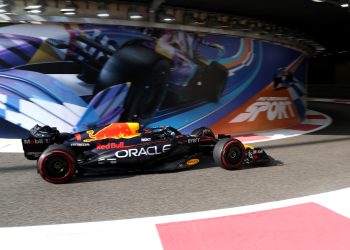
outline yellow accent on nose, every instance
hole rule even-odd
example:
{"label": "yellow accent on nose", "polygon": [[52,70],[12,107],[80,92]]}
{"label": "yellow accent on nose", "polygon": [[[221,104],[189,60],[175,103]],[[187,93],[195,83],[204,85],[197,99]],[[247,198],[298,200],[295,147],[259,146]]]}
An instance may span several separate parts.
{"label": "yellow accent on nose", "polygon": [[254,150],[254,147],[249,145],[244,144],[245,149],[249,149]]}

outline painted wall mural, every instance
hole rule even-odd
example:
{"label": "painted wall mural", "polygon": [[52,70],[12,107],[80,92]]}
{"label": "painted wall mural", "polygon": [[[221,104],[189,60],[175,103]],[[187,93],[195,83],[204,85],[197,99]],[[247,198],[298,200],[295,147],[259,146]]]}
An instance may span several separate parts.
{"label": "painted wall mural", "polygon": [[304,118],[305,110],[304,100],[305,58],[303,54],[297,51],[263,41],[219,35],[150,28],[70,24],[33,25],[29,24],[12,24],[0,28],[0,138],[20,137],[35,124],[55,126],[62,132],[73,132],[118,121],[137,121],[146,126],[171,125],[188,134],[199,126],[209,126],[217,133],[242,133],[290,126],[297,123]]}

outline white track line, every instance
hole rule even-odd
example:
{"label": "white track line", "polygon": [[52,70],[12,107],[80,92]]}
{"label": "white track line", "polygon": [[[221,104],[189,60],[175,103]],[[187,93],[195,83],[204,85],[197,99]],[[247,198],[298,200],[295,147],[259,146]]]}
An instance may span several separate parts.
{"label": "white track line", "polygon": [[254,140],[255,139],[251,139],[250,140],[250,136],[244,137],[246,136],[237,136],[237,138],[241,140],[245,143],[252,143],[268,141],[281,139],[285,139],[291,137],[299,136],[305,134],[314,132],[323,129],[328,126],[332,123],[332,117],[331,119],[328,115],[312,110],[307,110],[306,115],[311,115],[322,116],[326,119],[305,119],[302,123],[301,121],[300,125],[318,125],[318,126],[312,129],[306,131],[302,130],[299,130],[291,128],[271,130],[271,131],[252,133],[255,135],[251,137],[252,138],[256,136],[261,138]]}
{"label": "white track line", "polygon": [[[344,197],[350,197],[350,188],[298,198],[254,205],[216,210],[183,214],[113,221],[83,223],[42,226],[38,226],[7,228],[0,228],[0,245],[1,249],[27,249],[32,248],[39,249],[61,249],[63,244],[71,249],[77,248],[82,249],[147,249],[157,250],[163,249],[155,225],[164,223],[202,219],[240,214],[279,208],[294,205],[312,202],[316,203],[344,216],[350,219],[350,211],[348,208],[348,201]],[[57,244],[54,242],[62,242]]]}

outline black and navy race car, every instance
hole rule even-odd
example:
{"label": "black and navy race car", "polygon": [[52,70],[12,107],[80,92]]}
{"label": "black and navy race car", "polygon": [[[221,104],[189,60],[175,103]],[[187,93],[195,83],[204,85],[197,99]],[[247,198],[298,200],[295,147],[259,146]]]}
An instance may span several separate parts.
{"label": "black and navy race car", "polygon": [[25,157],[31,160],[37,160],[37,171],[47,181],[55,184],[68,182],[74,174],[98,173],[157,172],[179,170],[198,166],[205,157],[212,158],[216,164],[225,169],[232,170],[239,169],[245,165],[264,164],[269,162],[270,158],[263,149],[244,145],[238,140],[228,135],[219,135],[217,138],[209,128],[203,127],[196,129],[189,135],[184,135],[174,128],[169,126],[140,129],[140,124],[133,122],[113,123],[103,127],[99,127],[73,134],[67,133],[61,133],[54,127],[36,125],[30,131],[28,137],[22,140]]}

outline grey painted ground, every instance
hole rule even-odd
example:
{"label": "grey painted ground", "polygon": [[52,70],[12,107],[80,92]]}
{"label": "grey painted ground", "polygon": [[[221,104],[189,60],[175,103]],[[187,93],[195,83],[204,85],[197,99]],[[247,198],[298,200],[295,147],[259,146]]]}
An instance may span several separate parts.
{"label": "grey painted ground", "polygon": [[247,205],[290,198],[334,190],[350,186],[350,117],[349,106],[337,104],[323,103],[312,103],[310,108],[330,115],[336,121],[329,127],[316,133],[288,139],[257,144],[264,147],[276,160],[276,164],[270,167],[254,168],[237,171],[227,171],[215,166],[174,173],[139,175],[128,175],[105,177],[92,177],[76,179],[71,183],[62,185],[54,185],[46,182],[36,173],[35,162],[28,161],[20,154],[0,154],[0,227],[110,220],[161,215],[199,211]]}

